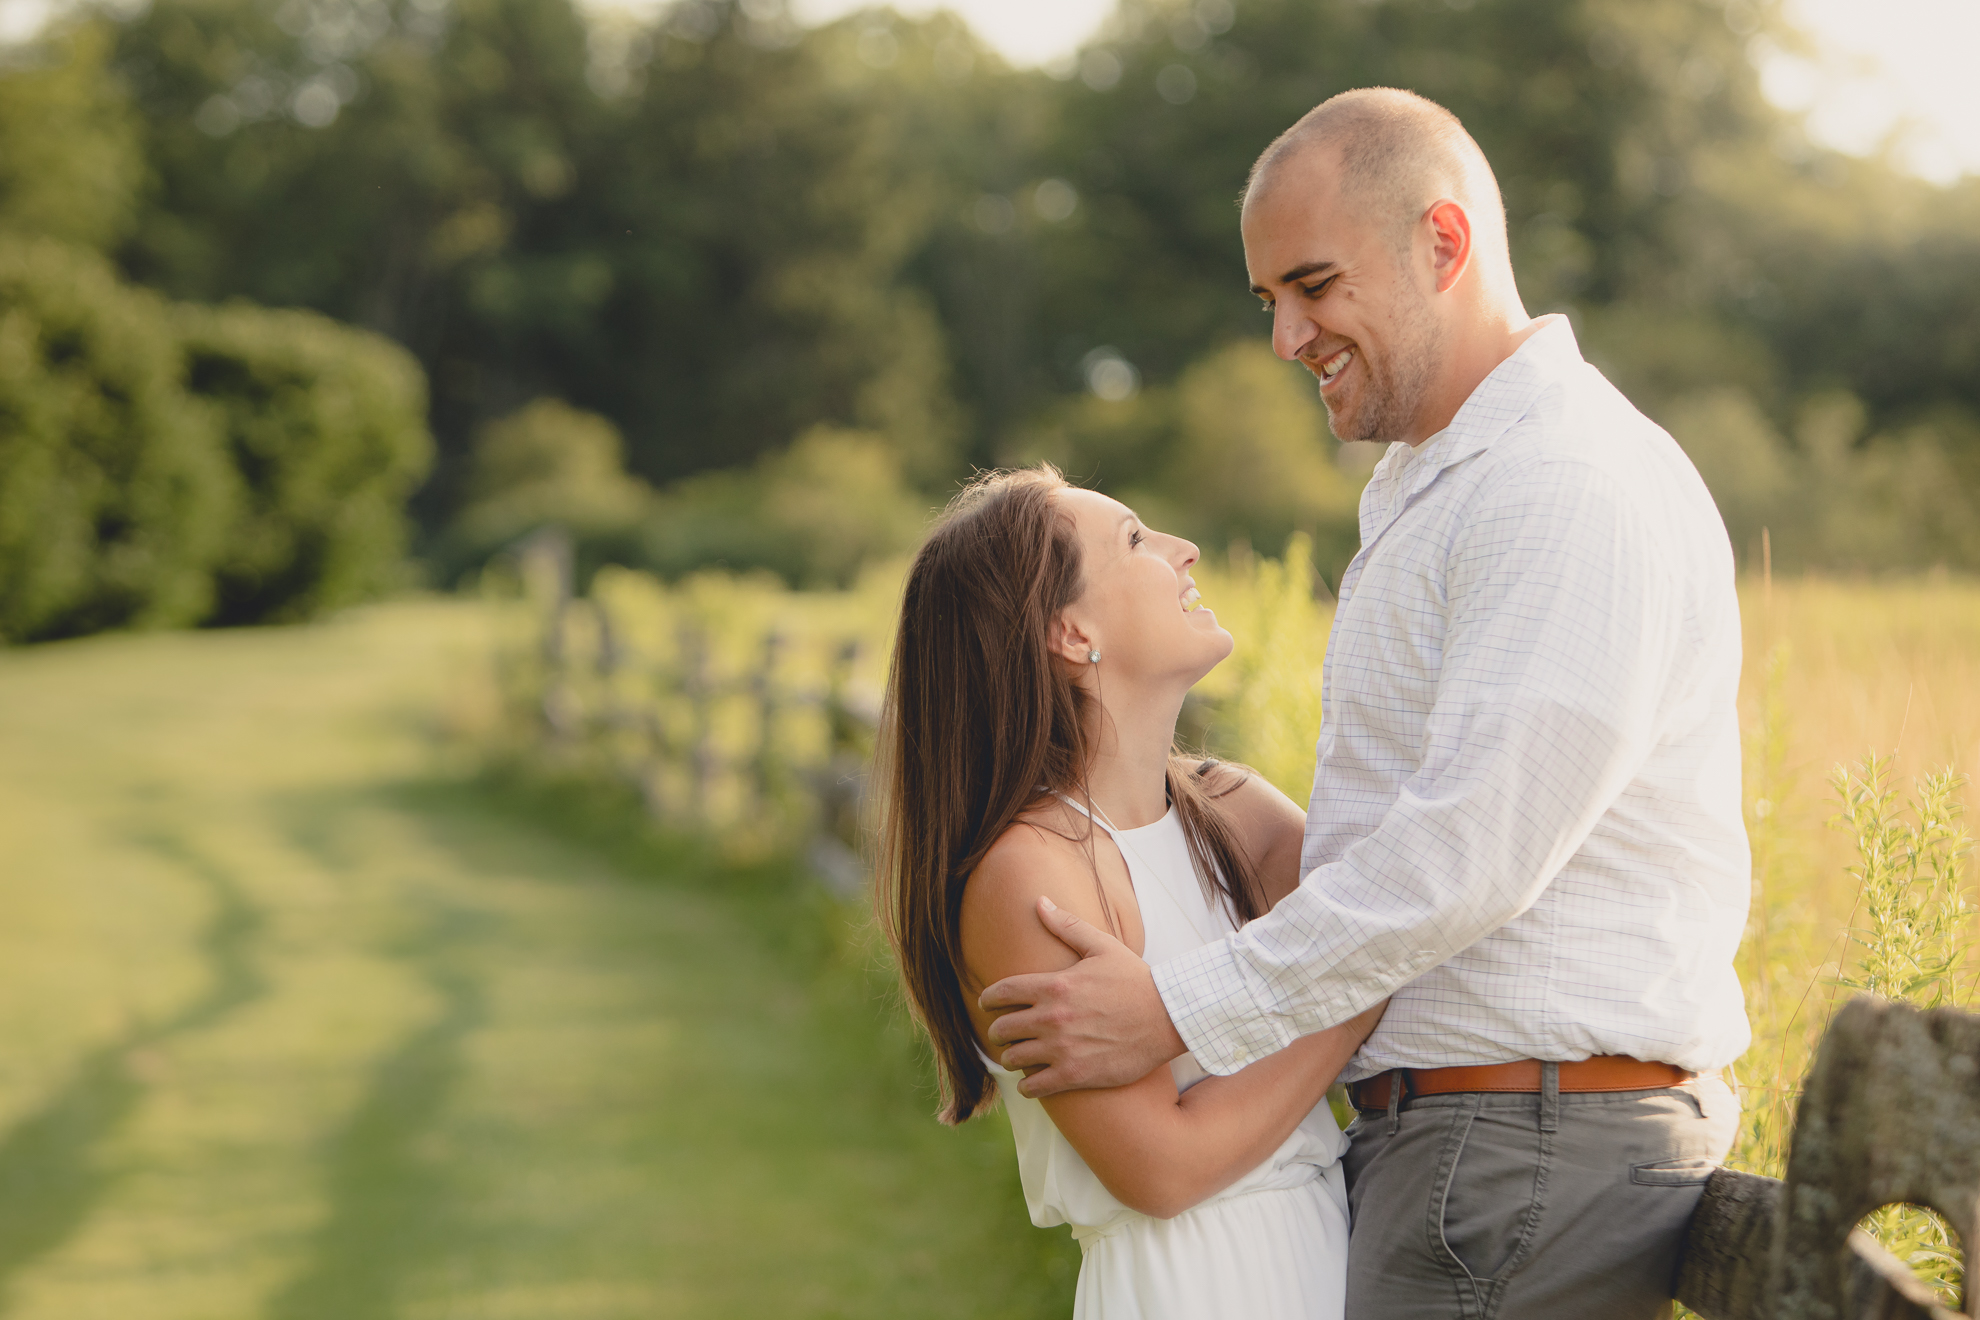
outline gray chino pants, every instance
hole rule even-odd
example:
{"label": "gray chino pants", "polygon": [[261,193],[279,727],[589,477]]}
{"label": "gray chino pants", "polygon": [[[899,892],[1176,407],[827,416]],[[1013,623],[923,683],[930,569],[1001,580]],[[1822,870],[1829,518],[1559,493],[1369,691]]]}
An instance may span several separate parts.
{"label": "gray chino pants", "polygon": [[1714,1077],[1663,1090],[1573,1094],[1467,1093],[1421,1097],[1402,1103],[1397,1114],[1363,1110],[1347,1131],[1352,1146],[1344,1161],[1352,1216],[1346,1320],[1651,1320],[1666,1315],[1687,1221],[1711,1172],[1730,1147],[1739,1121],[1739,1104],[1726,1082]]}

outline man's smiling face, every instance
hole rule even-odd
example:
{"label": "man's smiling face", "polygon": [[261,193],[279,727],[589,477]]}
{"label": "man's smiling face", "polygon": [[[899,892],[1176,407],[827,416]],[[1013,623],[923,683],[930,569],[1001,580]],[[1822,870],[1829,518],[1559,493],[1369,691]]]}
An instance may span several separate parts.
{"label": "man's smiling face", "polygon": [[1402,234],[1342,193],[1333,150],[1315,146],[1268,169],[1247,196],[1241,223],[1250,283],[1273,317],[1273,348],[1283,359],[1300,361],[1316,376],[1334,434],[1341,440],[1421,440],[1414,426],[1436,366],[1442,335],[1425,287],[1420,287],[1412,248],[1415,225]]}

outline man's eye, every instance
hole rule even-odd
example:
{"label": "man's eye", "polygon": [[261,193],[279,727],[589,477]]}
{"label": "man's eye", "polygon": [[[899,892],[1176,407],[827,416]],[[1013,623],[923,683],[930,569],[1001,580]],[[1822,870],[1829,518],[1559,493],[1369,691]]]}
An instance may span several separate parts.
{"label": "man's eye", "polygon": [[1316,285],[1302,287],[1301,292],[1310,299],[1319,298],[1331,285],[1336,277],[1330,277]]}
{"label": "man's eye", "polygon": [[1276,305],[1274,301],[1266,300],[1261,301],[1261,311],[1269,315],[1275,311]]}

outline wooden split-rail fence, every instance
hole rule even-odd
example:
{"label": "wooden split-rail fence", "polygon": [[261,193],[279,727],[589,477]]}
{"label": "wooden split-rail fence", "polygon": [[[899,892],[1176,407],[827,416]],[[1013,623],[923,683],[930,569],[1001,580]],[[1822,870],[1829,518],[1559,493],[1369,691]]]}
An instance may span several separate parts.
{"label": "wooden split-rail fence", "polygon": [[[1944,1320],[1980,1315],[1980,1290],[1968,1288],[1966,1309],[1953,1312],[1902,1262],[1856,1226],[1885,1204],[1914,1203],[1937,1211],[1968,1242],[1980,1228],[1980,1017],[1949,1009],[1926,1011],[1863,996],[1844,1005],[1825,1034],[1801,1094],[1785,1180],[1717,1169],[1704,1188],[1674,1287],[1676,1298],[1705,1320]],[[518,559],[543,616],[530,703],[539,736],[551,756],[578,756],[637,787],[657,819],[692,828],[714,821],[800,844],[819,878],[844,898],[856,897],[865,880],[858,853],[860,800],[873,747],[876,711],[852,684],[857,642],[836,642],[822,681],[808,686],[778,677],[786,638],[772,627],[759,637],[757,663],[743,672],[717,675],[708,628],[690,619],[679,622],[669,656],[642,655],[627,643],[605,603],[572,596],[570,540],[548,530],[519,546]],[[794,757],[781,733],[800,714],[814,723],[809,753]]]}
{"label": "wooden split-rail fence", "polygon": [[[860,894],[866,877],[859,853],[860,811],[877,731],[877,698],[854,681],[863,643],[853,637],[795,639],[771,622],[743,641],[750,658],[723,663],[717,652],[738,649],[733,627],[717,638],[718,620],[683,612],[660,645],[642,644],[609,600],[574,595],[571,539],[554,527],[525,538],[513,551],[529,598],[538,614],[536,639],[525,655],[511,656],[505,685],[525,710],[533,752],[552,762],[610,776],[636,789],[653,819],[688,832],[801,850],[812,872],[834,892],[847,899]],[[812,654],[804,672],[785,662],[800,639]]]}

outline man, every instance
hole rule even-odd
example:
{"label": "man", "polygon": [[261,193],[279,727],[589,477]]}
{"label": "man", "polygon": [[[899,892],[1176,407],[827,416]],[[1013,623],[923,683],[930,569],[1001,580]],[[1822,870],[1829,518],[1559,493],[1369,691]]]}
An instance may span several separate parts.
{"label": "man", "polygon": [[1064,973],[1009,978],[984,992],[1008,1066],[1029,1069],[1028,1094],[1124,1084],[1186,1050],[1222,1074],[1393,996],[1385,1018],[1343,1075],[1358,1111],[1346,1160],[1354,1222],[1346,1313],[1355,1319],[1446,1316],[1624,1320],[1665,1314],[1688,1215],[1737,1128],[1737,1102],[1721,1075],[1750,1038],[1733,964],[1748,897],[1735,698],[1741,651],[1730,545],[1706,489],[1677,446],[1582,359],[1565,317],[1529,318],[1515,288],[1499,191],[1483,155],[1453,115],[1407,92],[1370,88],[1337,96],[1298,121],[1254,165],[1240,222],[1252,286],[1272,313],[1275,350],[1312,370],[1340,439],[1393,441],[1360,505],[1362,547],[1345,576],[1326,661],[1323,722],[1298,891],[1226,941],[1151,968],[1103,933],[1043,906],[1040,917],[1084,957]]}

